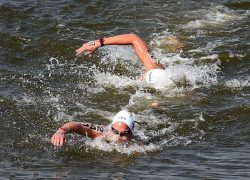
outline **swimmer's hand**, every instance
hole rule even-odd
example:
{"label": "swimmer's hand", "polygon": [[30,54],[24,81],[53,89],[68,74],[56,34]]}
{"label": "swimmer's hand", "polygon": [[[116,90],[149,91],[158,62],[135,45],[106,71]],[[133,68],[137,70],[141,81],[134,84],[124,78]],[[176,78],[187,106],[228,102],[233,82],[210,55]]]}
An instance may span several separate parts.
{"label": "swimmer's hand", "polygon": [[92,53],[97,50],[100,46],[100,43],[97,41],[90,41],[90,42],[83,44],[84,45],[80,48],[76,50],[77,55],[82,54],[80,53],[86,52],[85,55],[86,56]]}
{"label": "swimmer's hand", "polygon": [[52,143],[56,146],[62,146],[66,144],[66,140],[65,133],[61,131],[57,131],[53,136],[52,139]]}

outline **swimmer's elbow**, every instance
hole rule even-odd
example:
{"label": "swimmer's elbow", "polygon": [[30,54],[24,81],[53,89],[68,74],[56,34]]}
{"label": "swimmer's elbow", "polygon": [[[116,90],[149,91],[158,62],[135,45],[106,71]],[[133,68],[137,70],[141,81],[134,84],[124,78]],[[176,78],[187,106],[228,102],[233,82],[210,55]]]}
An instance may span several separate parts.
{"label": "swimmer's elbow", "polygon": [[145,46],[146,47],[147,47],[143,40],[137,35],[135,34],[128,34],[131,36],[129,36],[131,44],[136,48],[137,47],[140,49]]}

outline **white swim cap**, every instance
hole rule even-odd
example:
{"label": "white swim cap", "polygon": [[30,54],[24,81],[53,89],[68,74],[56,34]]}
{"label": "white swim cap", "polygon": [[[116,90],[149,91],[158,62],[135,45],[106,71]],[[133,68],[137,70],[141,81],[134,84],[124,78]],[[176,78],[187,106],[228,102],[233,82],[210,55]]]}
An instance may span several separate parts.
{"label": "white swim cap", "polygon": [[125,110],[121,110],[123,111],[118,112],[114,118],[112,124],[112,125],[116,122],[123,122],[128,125],[130,129],[132,132],[133,134],[134,126],[134,120],[131,116],[129,112]]}
{"label": "white swim cap", "polygon": [[158,79],[159,81],[159,78],[163,77],[165,73],[165,70],[161,69],[151,69],[153,70],[149,70],[146,74],[146,81],[149,82],[153,83],[157,81]]}

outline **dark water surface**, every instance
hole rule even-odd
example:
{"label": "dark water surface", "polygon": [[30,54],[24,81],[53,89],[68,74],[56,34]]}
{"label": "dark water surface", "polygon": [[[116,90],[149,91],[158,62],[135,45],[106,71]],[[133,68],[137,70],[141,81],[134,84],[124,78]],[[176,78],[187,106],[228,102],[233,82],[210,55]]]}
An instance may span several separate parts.
{"label": "dark water surface", "polygon": [[[110,1],[86,1],[29,1],[1,0],[0,5],[0,118],[0,171],[1,179],[91,179],[95,178],[112,179],[250,179],[250,127],[250,52],[250,2],[233,0],[210,1],[206,0],[196,1]],[[144,125],[137,125],[135,132],[151,144],[143,146],[133,145],[128,146],[89,139],[73,134],[67,135],[69,144],[60,148],[54,147],[50,140],[55,131],[62,125],[70,121],[92,122],[98,124],[109,124],[116,113],[125,108],[131,112],[135,120]],[[75,56],[75,50],[87,41],[126,33],[134,33],[140,36],[152,49],[155,55],[166,68],[166,75],[156,84],[149,84],[141,81],[142,66],[131,46],[104,46],[89,57]],[[169,35],[176,38],[185,45],[181,52],[168,53],[159,43]],[[159,101],[163,103],[161,110],[149,108],[150,103]]]}

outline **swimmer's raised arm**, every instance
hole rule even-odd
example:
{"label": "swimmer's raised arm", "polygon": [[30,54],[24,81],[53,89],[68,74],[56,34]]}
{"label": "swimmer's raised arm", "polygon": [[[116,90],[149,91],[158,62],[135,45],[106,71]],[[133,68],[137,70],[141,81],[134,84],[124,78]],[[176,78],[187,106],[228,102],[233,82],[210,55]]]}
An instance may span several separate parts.
{"label": "swimmer's raised arm", "polygon": [[132,45],[134,48],[137,55],[142,62],[146,72],[152,69],[164,69],[164,67],[158,63],[157,59],[154,56],[152,52],[146,44],[137,35],[133,34],[123,34],[125,35],[121,35],[105,38],[104,38],[86,43],[80,48],[76,50],[77,54],[77,55],[86,52],[85,54],[86,56],[92,53],[98,49],[100,47],[106,45]]}
{"label": "swimmer's raised arm", "polygon": [[94,125],[90,123],[78,122],[69,122],[62,127],[58,129],[56,133],[53,135],[52,139],[52,143],[56,146],[61,146],[65,144],[66,144],[66,139],[65,134],[70,133],[74,133],[74,132],[81,135],[86,136],[93,138],[99,137],[103,135],[103,128],[106,126],[100,125]]}

